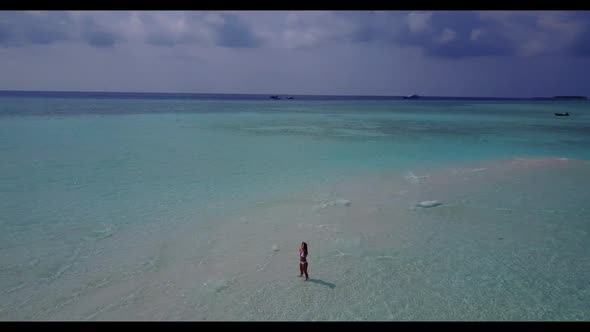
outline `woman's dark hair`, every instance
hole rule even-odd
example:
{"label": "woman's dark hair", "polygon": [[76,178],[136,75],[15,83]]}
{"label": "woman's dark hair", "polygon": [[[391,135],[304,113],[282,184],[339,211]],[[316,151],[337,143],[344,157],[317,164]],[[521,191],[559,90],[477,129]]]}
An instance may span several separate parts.
{"label": "woman's dark hair", "polygon": [[303,248],[304,251],[307,256],[308,253],[308,247],[306,242],[302,242]]}

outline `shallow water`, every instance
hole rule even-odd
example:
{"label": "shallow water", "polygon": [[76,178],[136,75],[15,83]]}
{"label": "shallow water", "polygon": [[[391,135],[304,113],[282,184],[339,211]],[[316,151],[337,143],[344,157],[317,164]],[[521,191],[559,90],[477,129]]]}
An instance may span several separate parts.
{"label": "shallow water", "polygon": [[[588,320],[590,310],[588,222],[590,119],[587,102],[362,101],[232,101],[0,98],[0,229],[0,320]],[[298,279],[297,246],[303,239],[310,244],[310,282]],[[415,205],[428,199],[442,202],[439,206],[424,209]],[[570,118],[554,118],[556,111],[569,111]]]}

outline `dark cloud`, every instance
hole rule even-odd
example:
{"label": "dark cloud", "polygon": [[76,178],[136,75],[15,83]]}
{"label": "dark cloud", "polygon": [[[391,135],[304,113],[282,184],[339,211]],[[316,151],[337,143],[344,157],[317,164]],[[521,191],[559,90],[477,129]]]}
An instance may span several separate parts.
{"label": "dark cloud", "polygon": [[92,17],[86,17],[83,19],[81,36],[85,42],[94,47],[103,48],[113,47],[117,41],[121,40],[121,38],[115,34],[106,30],[97,23]]}
{"label": "dark cloud", "polygon": [[7,44],[10,40],[13,34],[9,25],[1,21],[0,22],[0,45]]}
{"label": "dark cloud", "polygon": [[[81,13],[59,12],[6,12],[0,12],[0,46],[6,47],[25,46],[31,44],[43,45],[65,41],[82,42],[97,48],[110,48],[126,40],[140,41],[151,45],[171,48],[180,45],[215,45],[227,48],[257,48],[269,45],[278,45],[283,48],[305,47],[309,48],[326,47],[335,44],[345,44],[349,45],[373,43],[388,46],[415,47],[428,56],[442,58],[458,58],[492,56],[529,56],[551,54],[590,56],[590,12],[487,12],[457,11],[411,12],[357,11],[270,13],[274,18],[265,23],[263,14],[199,12],[85,12]],[[289,20],[288,16],[296,16],[295,20]],[[139,19],[132,22],[131,16]]]}
{"label": "dark cloud", "polygon": [[590,11],[580,11],[573,14],[574,17],[579,20],[581,27],[580,31],[576,35],[569,49],[572,54],[578,56],[590,56]]}
{"label": "dark cloud", "polygon": [[[563,94],[588,94],[590,79],[584,69],[590,67],[590,18],[587,12],[414,12],[345,11],[331,12],[206,12],[139,12],[0,12],[0,89],[148,91],[193,92],[359,94],[498,96],[537,96]],[[50,45],[54,46],[41,51],[26,45]]]}
{"label": "dark cloud", "polygon": [[66,13],[60,12],[50,12],[37,14],[26,12],[2,12],[0,15],[0,45],[7,46],[19,46],[29,44],[49,44],[55,42],[69,40],[71,37],[72,20]]}
{"label": "dark cloud", "polygon": [[[198,12],[188,12],[180,14],[176,18],[176,22],[182,23],[183,28],[174,27],[174,20],[162,20],[161,16],[152,15],[151,13],[142,13],[139,18],[146,30],[145,41],[149,44],[156,46],[171,47],[182,44],[195,44],[212,42],[219,46],[231,48],[250,48],[262,46],[262,39],[254,35],[250,26],[238,16],[234,14],[219,14]],[[211,17],[206,17],[208,13]],[[213,36],[213,40],[209,39]]]}
{"label": "dark cloud", "polygon": [[580,56],[590,56],[590,28],[586,28],[586,29],[585,33],[581,34],[573,43],[570,49],[573,55]]}
{"label": "dark cloud", "polygon": [[147,33],[145,38],[145,42],[154,46],[171,47],[175,46],[175,45],[184,43],[188,40],[187,36],[180,35],[172,33],[164,26],[158,22],[156,18],[148,13],[141,13],[139,17],[143,25],[143,26],[147,28]]}
{"label": "dark cloud", "polygon": [[[547,54],[590,56],[590,12],[524,12],[520,11],[506,12],[487,12],[483,13],[470,11],[399,12],[380,12],[364,11],[362,12],[334,12],[335,16],[350,21],[355,27],[346,38],[349,42],[374,43],[390,44],[417,48],[430,57],[451,58],[459,58],[489,56],[531,56]],[[582,31],[577,31],[573,26],[582,25]]]}
{"label": "dark cloud", "polygon": [[69,17],[62,13],[51,13],[50,15],[38,17],[29,20],[29,24],[26,25],[23,32],[26,39],[32,43],[37,44],[49,44],[53,42],[68,40],[70,37],[68,28],[70,28],[72,23]]}
{"label": "dark cloud", "polygon": [[427,55],[454,58],[481,56],[493,56],[514,54],[516,49],[499,24],[492,21],[483,21],[475,12],[433,12],[426,21],[427,28],[419,31],[413,30],[410,24],[405,25],[396,36],[396,41],[401,45],[420,47]]}
{"label": "dark cloud", "polygon": [[217,29],[217,41],[218,45],[230,48],[251,48],[260,46],[262,44],[262,40],[254,35],[250,27],[237,16],[233,14],[224,14],[222,16],[224,20],[223,24]]}
{"label": "dark cloud", "polygon": [[38,44],[45,45],[65,41],[75,41],[80,39],[92,46],[97,47],[111,47],[121,38],[114,33],[109,31],[103,26],[97,23],[95,19],[89,16],[85,16],[79,21],[74,19],[70,13],[57,11],[53,12],[4,12],[0,14],[0,45],[7,46],[25,46],[29,44]]}
{"label": "dark cloud", "polygon": [[[456,58],[484,56],[507,56],[515,53],[516,49],[506,37],[497,31],[490,29],[477,28],[470,31],[458,31],[451,29],[440,32],[439,40],[445,35],[445,31],[454,31],[446,35],[452,35],[454,39],[447,42],[433,41],[432,40],[420,45],[426,54],[433,56]],[[478,39],[473,39],[476,35]]]}
{"label": "dark cloud", "polygon": [[117,40],[117,36],[112,33],[107,32],[98,30],[85,30],[82,35],[85,39],[89,45],[96,47],[110,47],[114,46]]}
{"label": "dark cloud", "polygon": [[334,12],[336,16],[349,20],[355,25],[355,28],[349,37],[352,42],[391,42],[395,41],[395,35],[399,28],[401,22],[403,18],[408,12],[388,12],[366,11],[338,11]]}
{"label": "dark cloud", "polygon": [[[437,11],[433,12],[410,12],[406,11],[386,12],[364,11],[360,12],[334,12],[337,16],[354,22],[355,28],[348,39],[353,42],[374,42],[416,47],[423,50],[425,54],[436,57],[456,58],[465,57],[507,55],[516,53],[516,49],[507,35],[507,31],[498,23],[491,20],[484,20],[475,12],[462,11],[458,12]],[[527,22],[532,25],[536,22]]]}

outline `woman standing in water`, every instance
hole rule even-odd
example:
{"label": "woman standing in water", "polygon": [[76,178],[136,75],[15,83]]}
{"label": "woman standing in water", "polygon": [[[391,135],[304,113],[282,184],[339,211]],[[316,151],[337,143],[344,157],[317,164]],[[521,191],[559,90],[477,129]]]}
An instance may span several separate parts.
{"label": "woman standing in water", "polygon": [[308,254],[308,249],[307,244],[306,242],[302,242],[301,247],[299,251],[300,261],[300,273],[299,277],[302,277],[304,273],[305,275],[305,280],[308,280],[308,271],[307,273],[308,263],[306,259],[306,258]]}

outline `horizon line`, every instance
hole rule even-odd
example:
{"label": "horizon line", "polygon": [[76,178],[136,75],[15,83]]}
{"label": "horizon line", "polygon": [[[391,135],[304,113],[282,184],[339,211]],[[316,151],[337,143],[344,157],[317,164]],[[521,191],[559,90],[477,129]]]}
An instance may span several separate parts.
{"label": "horizon line", "polygon": [[[222,92],[158,92],[136,91],[108,91],[86,90],[10,90],[0,89],[0,93],[76,93],[89,94],[93,93],[102,94],[142,94],[147,95],[151,94],[170,95],[233,95],[256,96],[298,96],[321,97],[362,97],[369,98],[373,97],[386,98],[402,98],[417,94],[403,95],[353,94],[305,94],[297,93],[293,94],[285,93],[244,93]],[[471,96],[417,95],[424,98],[464,98],[487,99],[550,99],[558,97],[588,97],[584,95],[562,95],[529,97],[516,97],[494,96]]]}

